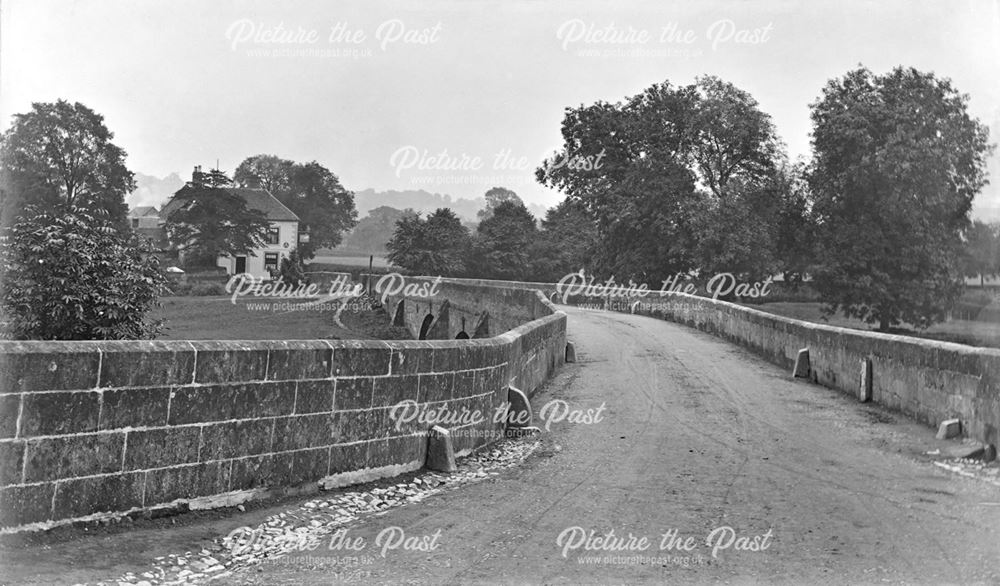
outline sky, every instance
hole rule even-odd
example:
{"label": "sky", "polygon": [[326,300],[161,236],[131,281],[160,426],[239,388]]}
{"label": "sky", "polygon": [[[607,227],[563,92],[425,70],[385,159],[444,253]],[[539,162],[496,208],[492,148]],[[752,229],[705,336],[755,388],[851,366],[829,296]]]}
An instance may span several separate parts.
{"label": "sky", "polygon": [[[936,73],[970,96],[969,111],[1000,134],[1000,0],[670,2],[433,0],[402,2],[348,1],[0,0],[0,129],[9,128],[12,114],[30,110],[32,102],[62,99],[81,102],[103,115],[134,172],[162,176],[176,171],[187,178],[195,164],[231,171],[245,158],[263,152],[298,161],[318,161],[336,173],[348,189],[418,189],[472,198],[496,185],[513,189],[530,203],[554,206],[562,196],[534,182],[533,169],[561,145],[560,127],[565,107],[624,99],[657,82],[688,84],[701,74],[716,75],[751,93],[772,119],[792,158],[809,156],[809,108],[826,82],[862,64],[879,73],[901,64]],[[978,214],[1000,213],[1000,176],[977,203]],[[993,173],[1000,174],[1000,158],[994,156]]]}

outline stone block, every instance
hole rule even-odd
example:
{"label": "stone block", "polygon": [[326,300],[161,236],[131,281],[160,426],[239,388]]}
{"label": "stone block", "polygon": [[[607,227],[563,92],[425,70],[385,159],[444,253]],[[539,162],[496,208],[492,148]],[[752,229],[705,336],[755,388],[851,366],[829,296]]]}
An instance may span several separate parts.
{"label": "stone block", "polygon": [[231,475],[230,490],[247,490],[272,486],[274,458],[273,454],[263,454],[265,455],[254,456],[233,460]]}
{"label": "stone block", "polygon": [[181,384],[190,384],[194,379],[195,351],[189,342],[169,341],[144,341],[139,345],[133,341],[110,341],[101,343],[102,353],[100,383],[101,388],[144,387],[158,387]]}
{"label": "stone block", "polygon": [[145,475],[145,499],[144,506],[149,507],[170,502],[176,499],[188,499],[219,494],[228,491],[230,477],[231,461],[202,463],[178,466],[148,471]]}
{"label": "stone block", "polygon": [[201,428],[193,426],[154,429],[150,430],[135,430],[128,432],[125,454],[124,469],[127,471],[152,469],[183,464],[197,463],[199,459],[199,452]]}
{"label": "stone block", "polygon": [[336,411],[333,415],[333,422],[331,426],[331,443],[349,443],[368,440],[377,436],[382,420],[379,412],[371,410],[361,411]]}
{"label": "stone block", "polygon": [[417,375],[405,375],[374,378],[374,396],[371,406],[376,408],[381,407],[390,407],[405,400],[418,401],[418,386],[419,380]]}
{"label": "stone block", "polygon": [[389,374],[392,351],[385,343],[373,341],[340,341],[336,343],[333,355],[333,376],[338,377],[365,376],[380,376]]}
{"label": "stone block", "polygon": [[448,430],[439,426],[434,426],[430,431],[427,438],[426,467],[431,470],[446,472],[455,472],[457,468],[454,445],[450,434]]}
{"label": "stone block", "polygon": [[143,506],[143,487],[145,479],[145,472],[130,473],[66,480],[57,483],[54,504],[55,518],[68,518],[79,517],[96,513],[122,512]]}
{"label": "stone block", "polygon": [[25,342],[5,341],[0,343],[0,394],[17,392],[51,390],[84,390],[96,388],[98,383],[100,356],[99,347],[91,342]]}
{"label": "stone block", "polygon": [[272,435],[278,437],[273,428],[280,420],[266,419],[260,419],[211,424],[202,428],[199,458],[201,462],[245,457],[265,453],[271,451]]}
{"label": "stone block", "polygon": [[454,373],[441,373],[439,374],[431,374],[419,375],[419,391],[418,402],[423,403],[449,400],[453,397]]}
{"label": "stone block", "polygon": [[39,439],[27,442],[25,457],[25,483],[38,482],[117,472],[122,470],[122,456],[125,440],[125,433],[98,433],[92,434]]}
{"label": "stone block", "polygon": [[413,342],[403,341],[387,341],[386,344],[392,349],[391,364],[391,375],[419,374],[432,371],[435,348],[429,347],[413,348]]}
{"label": "stone block", "polygon": [[937,434],[937,439],[949,439],[961,435],[962,431],[962,425],[960,419],[951,419],[940,422]]}
{"label": "stone block", "polygon": [[233,341],[196,341],[191,343],[197,352],[195,380],[198,383],[224,383],[265,380],[269,349],[264,343]]}
{"label": "stone block", "polygon": [[373,390],[374,384],[372,378],[357,378],[353,379],[337,379],[333,404],[336,411],[355,409],[367,409],[371,408],[373,397]]}
{"label": "stone block", "polygon": [[177,388],[171,398],[169,425],[281,416],[291,414],[295,403],[295,390],[296,384],[293,380],[280,382],[250,383]]}
{"label": "stone block", "polygon": [[99,427],[102,431],[130,427],[154,427],[166,425],[171,391],[170,387],[158,388],[135,388],[115,390],[107,390],[103,392],[103,406],[101,410]]}
{"label": "stone block", "polygon": [[329,378],[331,373],[333,352],[329,345],[320,341],[285,341],[281,342],[273,342],[274,346],[270,349],[267,379],[272,380],[292,380]]}
{"label": "stone block", "polygon": [[295,406],[294,412],[297,414],[328,413],[333,410],[334,392],[336,380],[304,380],[297,383]]}
{"label": "stone block", "polygon": [[533,413],[532,408],[527,396],[521,390],[509,385],[507,399],[509,406],[507,421],[507,427],[529,427],[533,421]]}
{"label": "stone block", "polygon": [[336,474],[365,469],[368,461],[367,454],[369,446],[373,442],[360,442],[351,444],[331,446],[330,459],[330,474]]}
{"label": "stone block", "polygon": [[6,395],[0,395],[0,438],[11,438],[16,437],[18,416],[19,414],[22,395],[14,394],[8,394]]}
{"label": "stone block", "polygon": [[272,485],[288,487],[308,482],[315,482],[326,476],[329,469],[329,458],[330,450],[328,446],[323,448],[302,450],[274,455],[274,462],[271,480]]}
{"label": "stone block", "polygon": [[12,527],[54,519],[52,512],[52,505],[55,483],[45,483],[31,486],[16,486],[0,489],[0,527]]}
{"label": "stone block", "polygon": [[567,342],[565,348],[565,363],[576,363],[577,360],[576,355],[575,345],[571,342]]}
{"label": "stone block", "polygon": [[395,465],[402,465],[417,462],[423,464],[425,460],[427,442],[424,436],[418,435],[412,435],[371,442],[368,455],[368,467],[373,468]]}
{"label": "stone block", "polygon": [[475,380],[478,373],[469,369],[468,371],[459,371],[455,373],[453,393],[453,397],[457,398],[468,397],[475,394],[476,384]]}
{"label": "stone block", "polygon": [[22,441],[0,442],[0,486],[4,486],[21,483],[24,464],[25,448],[25,442]]}
{"label": "stone block", "polygon": [[331,438],[332,414],[320,414],[316,415],[301,415],[275,420],[274,442],[272,450],[276,452],[296,450],[311,448],[324,447],[332,443]]}
{"label": "stone block", "polygon": [[810,378],[811,369],[809,353],[809,348],[798,350],[793,370],[793,378]]}
{"label": "stone block", "polygon": [[100,408],[100,393],[88,391],[77,391],[75,392],[29,393],[22,396],[22,407],[20,437],[28,437],[42,435],[58,435],[97,431]]}
{"label": "stone block", "polygon": [[872,386],[873,382],[872,375],[872,364],[871,360],[867,358],[860,359],[860,376],[858,392],[858,400],[861,402],[868,402],[872,400]]}

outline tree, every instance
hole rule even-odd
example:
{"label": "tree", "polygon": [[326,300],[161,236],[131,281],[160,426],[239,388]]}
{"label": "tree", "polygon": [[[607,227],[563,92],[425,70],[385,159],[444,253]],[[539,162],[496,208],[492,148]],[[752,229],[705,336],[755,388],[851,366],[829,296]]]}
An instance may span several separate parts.
{"label": "tree", "polygon": [[459,218],[449,208],[439,208],[425,220],[418,214],[406,215],[399,220],[395,232],[387,245],[389,262],[417,274],[440,276],[452,276],[462,274],[465,269],[465,259],[469,246],[470,239],[468,231],[462,224]]}
{"label": "tree", "polygon": [[514,191],[501,187],[493,187],[484,194],[486,203],[484,208],[480,209],[477,213],[478,220],[482,221],[491,217],[496,207],[500,204],[507,201],[512,201],[523,204],[522,200]]}
{"label": "tree", "polygon": [[73,206],[62,214],[29,205],[18,223],[14,225],[2,251],[2,290],[0,296],[8,323],[8,334],[17,339],[67,340],[154,338],[162,324],[147,318],[165,284],[156,259],[144,246],[136,235],[115,228],[107,213]]}
{"label": "tree", "polygon": [[356,225],[357,219],[353,192],[347,190],[341,185],[337,176],[324,166],[315,161],[303,164],[281,159],[272,155],[258,155],[246,159],[240,164],[234,175],[235,181],[244,186],[265,188],[299,217],[309,233],[309,241],[298,246],[303,259],[312,258],[318,248],[339,246],[345,232]]}
{"label": "tree", "polygon": [[33,103],[31,112],[15,115],[13,125],[0,139],[0,149],[5,187],[0,192],[4,199],[0,207],[3,214],[2,225],[10,226],[26,205],[33,204],[41,211],[55,212],[77,208],[106,213],[112,224],[125,229],[127,208],[123,198],[135,188],[133,174],[125,166],[126,152],[112,142],[114,136],[105,125],[103,117],[81,103],[60,100],[54,103]]}
{"label": "tree", "polygon": [[995,223],[989,224],[976,220],[966,232],[965,241],[966,245],[965,256],[965,275],[971,277],[978,276],[982,285],[987,277],[1000,275],[1000,224]]}
{"label": "tree", "polygon": [[416,213],[411,209],[401,210],[387,206],[380,206],[369,211],[367,216],[361,219],[358,223],[345,237],[344,246],[356,250],[372,252],[385,252],[386,244],[392,237],[397,223],[402,217]]}
{"label": "tree", "polygon": [[530,254],[537,238],[537,229],[534,218],[520,201],[507,200],[500,203],[493,210],[493,214],[479,223],[474,243],[475,260],[470,267],[475,267],[477,277],[507,280],[524,280],[529,272]]}
{"label": "tree", "polygon": [[541,221],[542,228],[529,254],[531,261],[531,280],[543,282],[558,282],[563,276],[583,269],[592,272],[592,260],[598,246],[598,234],[596,224],[582,204],[565,198],[556,207],[548,209],[545,219]]}
{"label": "tree", "polygon": [[[768,116],[762,112],[749,94],[714,77],[705,77],[690,85],[676,88],[667,81],[654,85],[623,103],[601,103],[567,109],[562,125],[563,149],[544,161],[535,176],[541,183],[564,192],[569,199],[581,203],[596,222],[601,241],[594,262],[596,272],[643,282],[656,282],[674,273],[695,270],[709,256],[702,252],[711,248],[746,249],[726,257],[732,259],[760,256],[754,234],[704,234],[704,214],[710,212],[741,228],[752,208],[765,209],[758,204],[762,195],[775,195],[766,189],[775,170],[780,147]],[[769,224],[775,219],[757,214]],[[759,244],[770,247],[769,239]]]}
{"label": "tree", "polygon": [[809,182],[814,196],[817,221],[817,268],[814,280],[831,313],[838,310],[885,330],[904,321],[921,329],[943,319],[963,289],[961,270],[962,234],[967,226],[972,199],[985,183],[984,164],[989,150],[987,128],[967,114],[968,97],[952,87],[950,81],[910,68],[897,68],[882,76],[861,67],[827,83],[819,100],[812,105],[814,163]]}
{"label": "tree", "polygon": [[182,188],[165,208],[168,212],[164,226],[168,240],[182,252],[185,265],[189,267],[213,267],[219,255],[235,255],[250,254],[264,243],[270,224],[264,213],[247,207],[246,202],[242,197],[221,187],[213,187],[208,183],[198,181],[197,176],[194,181]]}

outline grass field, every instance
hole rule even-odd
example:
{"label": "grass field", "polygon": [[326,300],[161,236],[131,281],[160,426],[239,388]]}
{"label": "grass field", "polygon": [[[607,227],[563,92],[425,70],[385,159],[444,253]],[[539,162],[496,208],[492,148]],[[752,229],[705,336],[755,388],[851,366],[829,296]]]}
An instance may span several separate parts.
{"label": "grass field", "polygon": [[[993,322],[962,320],[953,320],[937,324],[924,331],[913,330],[893,332],[922,338],[953,342],[974,346],[1000,348],[1000,323]],[[822,304],[813,302],[804,303],[788,302],[779,302],[747,306],[755,309],[795,319],[860,330],[871,330],[872,327],[859,320],[838,315],[830,316],[827,322],[822,317],[821,310]]]}
{"label": "grass field", "polygon": [[380,309],[350,312],[346,310],[341,313],[342,328],[334,322],[335,311],[327,306],[306,310],[289,310],[288,303],[297,307],[309,300],[238,299],[234,305],[229,296],[216,296],[200,297],[161,297],[161,307],[152,315],[156,319],[166,319],[165,330],[158,339],[171,340],[269,340],[330,339],[409,339],[408,331],[390,326],[388,316]]}
{"label": "grass field", "polygon": [[[333,249],[318,249],[315,257],[308,262],[315,263],[368,267],[369,263],[369,254],[355,253],[348,251],[344,251]],[[387,268],[391,266],[383,256],[375,255],[372,264],[374,268]]]}

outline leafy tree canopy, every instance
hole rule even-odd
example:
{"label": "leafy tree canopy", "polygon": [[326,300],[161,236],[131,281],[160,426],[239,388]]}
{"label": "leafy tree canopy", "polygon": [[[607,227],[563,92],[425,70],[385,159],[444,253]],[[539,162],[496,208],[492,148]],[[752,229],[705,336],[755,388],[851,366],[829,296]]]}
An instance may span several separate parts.
{"label": "leafy tree canopy", "polygon": [[60,100],[53,103],[33,103],[31,112],[15,115],[13,125],[0,139],[0,184],[2,225],[11,226],[26,205],[35,205],[37,210],[49,212],[65,211],[74,207],[106,215],[118,229],[126,226],[127,207],[123,198],[135,188],[133,173],[125,167],[125,151],[112,142],[114,136],[105,125],[103,117],[81,103]]}
{"label": "leafy tree canopy", "polygon": [[827,83],[820,98],[812,105],[814,163],[809,182],[815,198],[814,210],[818,223],[816,284],[832,312],[839,310],[885,329],[903,322],[923,328],[943,318],[962,290],[962,234],[968,225],[968,214],[974,196],[985,183],[985,159],[990,150],[987,128],[967,114],[968,97],[958,92],[948,80],[910,68],[897,68],[881,76],[861,67]]}
{"label": "leafy tree canopy", "polygon": [[298,163],[271,155],[257,155],[246,159],[236,168],[234,181],[245,187],[260,187],[266,189],[300,218],[309,231],[309,241],[299,244],[299,251],[303,259],[312,258],[318,248],[335,247],[341,243],[344,233],[358,223],[353,193],[342,186],[337,176],[318,162]]}

